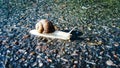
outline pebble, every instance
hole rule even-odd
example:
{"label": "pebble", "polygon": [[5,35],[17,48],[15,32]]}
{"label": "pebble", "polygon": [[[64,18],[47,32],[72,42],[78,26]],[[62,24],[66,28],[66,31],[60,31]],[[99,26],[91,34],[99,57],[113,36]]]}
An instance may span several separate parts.
{"label": "pebble", "polygon": [[118,47],[120,45],[118,44],[120,43],[116,42],[115,41],[114,46]]}
{"label": "pebble", "polygon": [[74,61],[74,64],[78,64],[78,61]]}
{"label": "pebble", "polygon": [[25,35],[24,34],[23,39],[26,39],[30,37],[30,35]]}
{"label": "pebble", "polygon": [[73,56],[78,56],[77,52],[75,51],[70,55]]}
{"label": "pebble", "polygon": [[48,62],[52,62],[52,59],[47,59]]}
{"label": "pebble", "polygon": [[25,53],[27,51],[23,49],[21,49],[17,50],[21,53]]}
{"label": "pebble", "polygon": [[32,66],[34,67],[37,66],[37,62],[34,62]]}
{"label": "pebble", "polygon": [[85,62],[89,64],[96,65],[96,63],[91,61],[85,60]]}
{"label": "pebble", "polygon": [[43,63],[41,62],[39,62],[39,67],[42,67],[43,65]]}
{"label": "pebble", "polygon": [[33,51],[29,53],[31,54],[29,55],[33,55],[37,54]]}
{"label": "pebble", "polygon": [[114,66],[115,65],[112,60],[111,61],[110,59],[106,61],[106,64],[110,66]]}
{"label": "pebble", "polygon": [[19,43],[20,42],[17,41],[13,42],[15,45],[19,45]]}
{"label": "pebble", "polygon": [[64,58],[61,58],[62,61],[67,62],[68,62],[68,60]]}

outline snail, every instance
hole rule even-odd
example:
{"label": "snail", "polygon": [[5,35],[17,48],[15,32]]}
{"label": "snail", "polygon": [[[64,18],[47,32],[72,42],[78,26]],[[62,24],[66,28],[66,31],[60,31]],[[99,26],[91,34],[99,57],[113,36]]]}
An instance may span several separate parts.
{"label": "snail", "polygon": [[74,30],[73,29],[75,29],[74,27],[70,32],[65,32],[58,30],[56,30],[54,25],[53,25],[51,21],[49,21],[46,19],[42,19],[35,25],[35,29],[31,30],[30,33],[37,36],[45,37],[50,38],[54,38],[66,40],[69,40],[72,34],[70,33]]}

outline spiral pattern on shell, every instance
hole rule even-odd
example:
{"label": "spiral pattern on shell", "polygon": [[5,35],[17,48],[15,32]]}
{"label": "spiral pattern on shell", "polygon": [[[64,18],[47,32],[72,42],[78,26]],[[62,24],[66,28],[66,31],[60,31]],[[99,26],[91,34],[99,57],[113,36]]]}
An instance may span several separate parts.
{"label": "spiral pattern on shell", "polygon": [[55,31],[54,25],[53,25],[51,21],[48,21],[47,19],[43,19],[41,20],[37,23],[35,29],[36,27],[36,30],[40,33],[51,33]]}

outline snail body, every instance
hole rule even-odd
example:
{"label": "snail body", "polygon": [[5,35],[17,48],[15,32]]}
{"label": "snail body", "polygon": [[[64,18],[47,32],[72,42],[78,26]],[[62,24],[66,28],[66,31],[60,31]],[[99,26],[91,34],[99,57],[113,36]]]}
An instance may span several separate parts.
{"label": "snail body", "polygon": [[58,39],[69,40],[71,36],[70,32],[71,33],[72,32],[74,28],[69,32],[65,32],[61,31],[55,29],[54,25],[52,24],[53,23],[45,19],[40,20],[35,26],[35,29],[31,30],[30,33],[34,35],[43,37],[52,38],[56,38]]}

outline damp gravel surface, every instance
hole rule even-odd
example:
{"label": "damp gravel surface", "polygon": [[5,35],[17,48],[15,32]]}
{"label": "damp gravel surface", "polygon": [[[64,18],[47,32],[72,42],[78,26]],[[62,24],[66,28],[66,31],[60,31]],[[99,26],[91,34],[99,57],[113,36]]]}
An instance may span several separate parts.
{"label": "damp gravel surface", "polygon": [[[99,1],[89,0],[91,1],[83,0],[85,1],[79,0],[32,0],[0,0],[0,68],[120,68],[120,1],[118,0],[107,0]],[[57,39],[53,39],[40,37],[35,36],[30,34],[29,31],[35,28],[35,25],[39,19],[47,19],[53,22],[53,24],[57,26],[60,30],[64,31],[69,32],[72,28],[77,27],[72,33],[72,35],[71,39],[66,41]]]}

